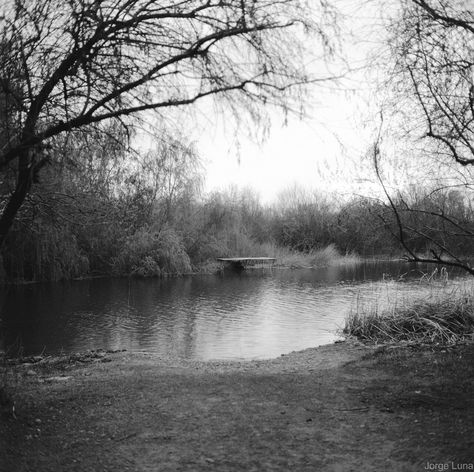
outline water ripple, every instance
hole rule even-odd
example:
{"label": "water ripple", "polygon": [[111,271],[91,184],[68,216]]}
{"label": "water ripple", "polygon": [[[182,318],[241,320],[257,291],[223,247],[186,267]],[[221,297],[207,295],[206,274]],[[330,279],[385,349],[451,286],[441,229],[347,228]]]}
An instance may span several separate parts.
{"label": "water ripple", "polygon": [[415,280],[400,283],[381,281],[383,274],[390,273],[396,279],[398,274],[407,272],[407,266],[400,264],[370,266],[366,264],[358,268],[332,268],[315,271],[298,271],[252,272],[231,276],[209,276],[164,280],[101,280],[19,287],[2,294],[2,328],[6,335],[6,346],[21,345],[26,353],[38,353],[44,350],[49,353],[72,352],[98,348],[150,351],[164,355],[198,359],[267,358],[333,341],[349,310],[375,300],[382,307],[397,297],[413,297],[425,293],[426,288]]}

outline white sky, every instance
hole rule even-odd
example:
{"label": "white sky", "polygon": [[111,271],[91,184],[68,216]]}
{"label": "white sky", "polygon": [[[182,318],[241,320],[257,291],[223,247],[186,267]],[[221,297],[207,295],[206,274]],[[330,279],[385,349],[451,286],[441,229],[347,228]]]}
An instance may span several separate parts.
{"label": "white sky", "polygon": [[[309,117],[302,121],[292,116],[285,126],[283,116],[275,114],[266,140],[260,145],[242,135],[236,143],[233,130],[226,129],[217,116],[211,124],[197,140],[197,150],[203,160],[206,171],[206,190],[225,189],[232,185],[242,188],[250,187],[257,191],[263,202],[270,202],[276,198],[278,193],[296,183],[304,188],[343,193],[365,191],[368,185],[360,183],[363,178],[373,180],[373,173],[369,164],[361,162],[360,157],[366,152],[376,127],[376,109],[367,104],[372,98],[364,81],[364,72],[359,72],[344,81],[342,89],[338,93],[315,84],[313,96],[308,98],[310,105]],[[377,34],[378,15],[373,4],[348,0],[338,0],[339,6],[346,16],[344,27],[353,34],[344,47],[346,56],[350,61],[352,67],[359,67],[374,43],[370,38]],[[358,90],[348,92],[348,87]]]}
{"label": "white sky", "polygon": [[[275,117],[267,139],[261,145],[244,137],[239,139],[239,144],[219,127],[208,133],[198,141],[197,147],[206,167],[206,186],[207,190],[222,189],[234,185],[241,187],[250,187],[257,190],[264,202],[269,202],[276,198],[280,191],[296,183],[302,187],[328,191],[348,192],[354,189],[354,172],[347,172],[359,162],[358,158],[363,152],[369,136],[361,136],[361,131],[350,114],[355,106],[349,101],[338,100],[334,97],[328,97],[325,106],[319,110],[318,117],[301,121],[293,116],[285,126],[281,117]],[[355,162],[348,157],[355,156]]]}

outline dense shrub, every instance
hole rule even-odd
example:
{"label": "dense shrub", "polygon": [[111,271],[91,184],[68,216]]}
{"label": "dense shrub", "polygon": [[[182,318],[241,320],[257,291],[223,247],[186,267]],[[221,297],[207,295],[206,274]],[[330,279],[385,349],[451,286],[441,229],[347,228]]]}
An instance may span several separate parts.
{"label": "dense shrub", "polygon": [[[23,208],[2,252],[4,271],[0,268],[0,280],[55,280],[101,274],[156,276],[187,273],[213,267],[217,257],[246,256],[276,256],[280,265],[298,267],[314,267],[358,261],[354,255],[369,256],[398,256],[402,253],[393,212],[383,202],[360,197],[340,202],[337,197],[291,187],[274,205],[264,206],[253,191],[233,189],[202,195],[199,184],[201,180],[191,161],[197,157],[192,154],[177,155],[180,147],[159,152],[136,162],[123,156],[122,161],[113,156],[104,163],[99,149],[92,153],[91,168],[84,173],[79,169],[50,167]],[[440,209],[472,233],[474,214],[467,201],[451,193],[434,197],[422,192],[411,197],[411,205],[420,212],[406,212],[406,200],[396,200],[407,226],[414,228],[414,234],[406,234],[406,242],[414,251],[425,252],[431,249],[423,233],[433,240],[442,233],[444,227],[430,223],[429,216]],[[472,237],[450,233],[450,244],[459,253],[472,253]]]}
{"label": "dense shrub", "polygon": [[127,238],[118,256],[113,259],[112,265],[113,269],[116,274],[123,274],[136,275],[145,277],[150,276],[161,276],[171,274],[182,274],[191,272],[191,264],[183,243],[181,239],[174,230],[170,228],[166,228],[160,231],[153,231],[146,228],[141,228],[131,236]]}
{"label": "dense shrub", "polygon": [[28,230],[21,233],[21,237],[17,232],[13,231],[7,242],[3,257],[5,270],[10,280],[30,280],[41,281],[69,279],[83,276],[89,274],[89,261],[87,256],[79,247],[76,237],[67,226],[61,227],[52,226],[41,222]]}

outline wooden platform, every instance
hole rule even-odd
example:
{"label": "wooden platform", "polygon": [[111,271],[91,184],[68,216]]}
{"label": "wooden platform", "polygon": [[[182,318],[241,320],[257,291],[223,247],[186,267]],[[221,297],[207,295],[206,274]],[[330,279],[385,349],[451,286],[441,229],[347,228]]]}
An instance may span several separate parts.
{"label": "wooden platform", "polygon": [[265,257],[232,257],[230,258],[217,258],[217,261],[221,262],[230,266],[236,269],[258,268],[271,267],[275,262],[277,258]]}

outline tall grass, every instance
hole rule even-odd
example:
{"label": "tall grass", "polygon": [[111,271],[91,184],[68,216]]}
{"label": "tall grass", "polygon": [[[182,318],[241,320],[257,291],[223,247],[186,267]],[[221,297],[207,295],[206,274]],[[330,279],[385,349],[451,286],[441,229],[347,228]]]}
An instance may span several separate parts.
{"label": "tall grass", "polygon": [[253,240],[243,233],[235,233],[232,238],[228,239],[219,245],[215,244],[208,253],[208,258],[199,262],[194,267],[197,272],[208,272],[212,271],[218,267],[215,263],[216,257],[237,257],[241,256],[250,257],[272,257],[276,259],[276,267],[285,268],[312,268],[359,263],[361,259],[357,254],[350,254],[342,255],[333,244],[320,249],[310,251],[306,253],[293,250],[292,249],[280,246],[272,242],[265,242],[261,243]]}
{"label": "tall grass", "polygon": [[333,244],[320,249],[315,249],[306,253],[292,250],[288,248],[278,246],[268,243],[262,245],[263,255],[277,258],[276,265],[281,267],[302,268],[309,268],[324,267],[338,265],[355,264],[361,261],[360,257],[355,254],[350,254],[342,255]]}
{"label": "tall grass", "polygon": [[391,308],[380,310],[375,304],[367,309],[359,308],[348,315],[342,332],[346,337],[353,336],[364,342],[375,343],[381,343],[407,341],[426,343],[452,344],[466,340],[474,340],[474,293],[473,289],[454,288],[449,291],[441,291],[428,297],[404,303],[394,303]]}

